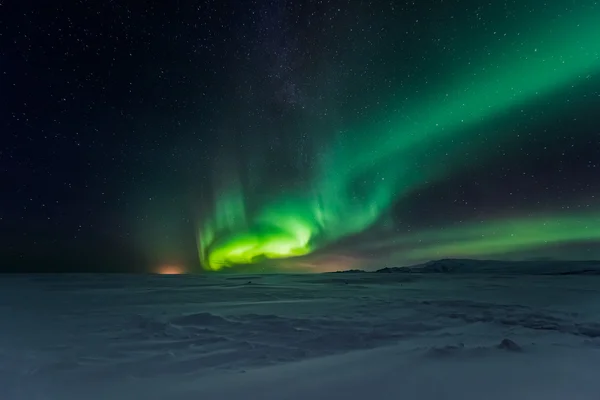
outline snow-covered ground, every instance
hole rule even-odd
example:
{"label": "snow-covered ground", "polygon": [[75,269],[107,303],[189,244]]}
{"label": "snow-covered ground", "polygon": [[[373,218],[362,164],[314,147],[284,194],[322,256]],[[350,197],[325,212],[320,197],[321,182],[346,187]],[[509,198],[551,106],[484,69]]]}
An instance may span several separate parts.
{"label": "snow-covered ground", "polygon": [[353,274],[238,276],[29,275],[0,277],[0,400],[143,399],[245,399],[426,399],[600,399],[600,276],[541,276],[482,274],[390,274],[358,273]]}

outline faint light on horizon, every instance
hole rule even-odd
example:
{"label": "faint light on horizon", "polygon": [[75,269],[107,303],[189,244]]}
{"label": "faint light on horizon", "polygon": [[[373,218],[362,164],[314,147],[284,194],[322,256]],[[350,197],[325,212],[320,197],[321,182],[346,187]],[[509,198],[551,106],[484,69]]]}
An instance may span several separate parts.
{"label": "faint light on horizon", "polygon": [[165,275],[172,275],[185,274],[186,272],[183,267],[175,265],[164,265],[158,268],[158,274]]}

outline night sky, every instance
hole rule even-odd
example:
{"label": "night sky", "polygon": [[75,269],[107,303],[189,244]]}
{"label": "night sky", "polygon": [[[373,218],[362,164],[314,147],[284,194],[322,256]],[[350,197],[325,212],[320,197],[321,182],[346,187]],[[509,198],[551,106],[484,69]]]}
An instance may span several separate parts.
{"label": "night sky", "polygon": [[593,0],[549,1],[543,0],[331,1],[37,1],[0,0],[0,269],[4,271],[92,271],[155,272],[168,265],[188,271],[324,271],[406,265],[440,258],[521,259],[600,259],[600,2]]}

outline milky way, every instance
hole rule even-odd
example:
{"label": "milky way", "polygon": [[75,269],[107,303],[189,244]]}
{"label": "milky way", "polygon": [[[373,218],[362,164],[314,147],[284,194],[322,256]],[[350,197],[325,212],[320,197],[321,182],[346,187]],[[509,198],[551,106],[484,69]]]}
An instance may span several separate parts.
{"label": "milky way", "polygon": [[[418,76],[378,97],[377,106],[360,118],[327,117],[338,123],[319,127],[312,135],[316,136],[311,165],[289,181],[276,185],[250,186],[242,183],[243,172],[230,172],[230,178],[215,191],[212,204],[198,221],[198,244],[201,263],[205,268],[214,270],[275,259],[303,256],[298,260],[310,260],[311,254],[327,254],[327,248],[340,249],[340,243],[351,238],[364,253],[375,254],[378,248],[386,247],[394,259],[407,261],[456,256],[493,257],[565,243],[600,240],[598,208],[592,207],[573,213],[556,210],[526,213],[507,209],[501,218],[488,216],[482,221],[454,221],[443,226],[406,231],[395,228],[383,235],[373,236],[372,231],[398,224],[391,214],[399,202],[426,187],[455,175],[467,176],[473,168],[484,168],[494,157],[485,155],[492,147],[508,153],[520,146],[525,134],[519,125],[542,126],[535,135],[543,135],[543,128],[559,115],[569,115],[574,106],[572,97],[587,103],[600,67],[599,7],[592,2],[582,2],[571,9],[549,6],[537,15],[523,12],[520,25],[502,21],[491,25],[486,38],[475,38],[452,57],[454,65],[436,69],[436,78],[431,82]],[[299,118],[308,124],[315,115],[307,112]],[[372,79],[386,80],[385,74]],[[532,7],[542,3],[530,2]]]}

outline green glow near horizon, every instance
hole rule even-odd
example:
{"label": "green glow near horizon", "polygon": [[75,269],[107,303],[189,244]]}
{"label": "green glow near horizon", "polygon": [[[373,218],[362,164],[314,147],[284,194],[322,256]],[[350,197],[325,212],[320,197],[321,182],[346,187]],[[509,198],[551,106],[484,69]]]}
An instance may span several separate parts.
{"label": "green glow near horizon", "polygon": [[600,212],[595,211],[586,214],[562,216],[556,215],[492,221],[482,224],[473,224],[461,229],[451,230],[440,235],[431,231],[429,239],[438,242],[429,246],[408,252],[410,256],[416,258],[434,258],[440,255],[444,257],[474,257],[500,255],[543,247],[554,244],[582,241],[600,240]]}
{"label": "green glow near horizon", "polygon": [[460,224],[433,229],[399,237],[393,237],[386,240],[373,243],[365,243],[362,248],[374,250],[380,247],[393,245],[404,249],[402,253],[403,258],[412,260],[416,262],[432,259],[441,258],[483,257],[513,253],[540,248],[555,244],[586,241],[595,241],[600,240],[600,210],[590,210],[585,212],[544,214],[527,216],[514,216],[506,218]]}
{"label": "green glow near horizon", "polygon": [[[438,86],[411,99],[410,108],[402,107],[398,115],[382,115],[379,123],[365,123],[355,128],[324,153],[309,186],[304,191],[273,194],[271,202],[249,212],[241,185],[233,183],[228,186],[229,191],[217,194],[214,213],[201,221],[198,234],[198,244],[201,262],[205,268],[213,270],[270,259],[304,255],[346,236],[365,230],[382,218],[393,202],[426,183],[441,178],[465,166],[461,164],[461,154],[467,149],[478,151],[482,145],[469,144],[476,135],[481,134],[482,124],[503,116],[517,107],[525,107],[571,86],[580,85],[590,76],[600,71],[600,12],[586,10],[541,23],[536,32],[523,38],[519,47],[503,46],[501,41],[488,54],[482,52],[480,60],[463,66],[459,73],[448,74],[448,84]],[[440,242],[426,249],[414,249],[413,256],[432,254],[446,255],[453,254],[472,255],[492,253],[499,254],[520,248],[578,239],[598,238],[598,226],[580,231],[580,226],[567,218],[552,222],[551,218],[546,222],[550,228],[542,235],[538,221],[511,221],[487,227],[474,226],[458,233],[456,240],[452,241],[437,231],[429,235]],[[515,140],[504,133],[504,137],[486,136],[487,146],[502,140]],[[561,105],[554,101],[552,107],[560,109]],[[569,229],[563,230],[556,228],[557,224]]]}

